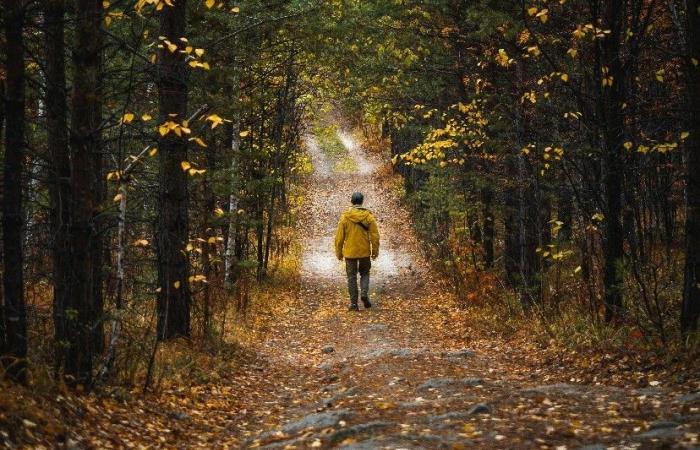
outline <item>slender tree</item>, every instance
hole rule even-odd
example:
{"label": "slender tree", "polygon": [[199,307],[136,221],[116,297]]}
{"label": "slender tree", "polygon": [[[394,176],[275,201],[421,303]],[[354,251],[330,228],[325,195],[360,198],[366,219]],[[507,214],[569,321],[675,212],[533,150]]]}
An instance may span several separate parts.
{"label": "slender tree", "polygon": [[686,149],[686,175],[687,179],[686,194],[686,238],[685,247],[686,255],[684,285],[681,318],[681,328],[686,333],[696,330],[700,313],[700,71],[695,63],[700,59],[700,4],[699,0],[687,0],[687,17],[686,36],[688,51],[687,69],[688,73],[688,103],[691,107],[690,132]]}
{"label": "slender tree", "polygon": [[44,24],[46,93],[45,97],[48,151],[51,163],[49,191],[50,196],[53,269],[54,296],[53,307],[56,349],[56,367],[63,365],[63,349],[66,347],[60,344],[66,340],[64,311],[69,299],[71,270],[70,261],[71,256],[69,227],[71,202],[70,169],[70,160],[67,127],[67,99],[65,70],[64,27],[65,0],[47,0],[44,4]]}
{"label": "slender tree", "polygon": [[624,238],[622,223],[622,181],[624,177],[622,155],[624,139],[624,104],[626,100],[626,83],[620,45],[624,24],[624,14],[625,2],[621,0],[611,0],[600,6],[604,8],[603,18],[605,29],[610,31],[603,41],[600,56],[601,65],[600,71],[602,91],[599,106],[599,115],[603,129],[602,144],[604,175],[603,182],[606,202],[604,236],[605,265],[604,269],[605,305],[605,319],[611,321],[622,312],[624,268],[623,253]]}
{"label": "slender tree", "polygon": [[97,260],[95,249],[100,247],[100,238],[95,219],[100,209],[99,187],[96,183],[97,173],[101,172],[100,104],[101,50],[100,30],[102,21],[102,2],[98,0],[75,0],[75,47],[73,51],[73,84],[70,138],[71,150],[71,218],[69,227],[71,258],[71,272],[69,292],[62,312],[66,336],[66,353],[64,371],[69,383],[91,386],[93,362],[95,355],[95,331],[101,318],[101,305],[96,300],[95,294],[101,287],[95,277]]}
{"label": "slender tree", "polygon": [[[189,265],[186,249],[188,242],[188,210],[187,175],[180,165],[187,160],[187,137],[173,131],[161,137],[159,144],[159,204],[156,234],[157,246],[159,291],[157,296],[158,338],[162,340],[190,335],[190,313],[191,295],[188,281]],[[181,53],[171,50],[168,45],[164,45],[159,54],[158,79],[160,122],[172,121],[186,127],[186,117],[188,91],[187,82],[187,67]],[[172,45],[182,44],[181,38],[185,36],[187,0],[178,0],[160,12],[160,34]]]}
{"label": "slender tree", "polygon": [[9,0],[4,3],[5,14],[6,64],[5,118],[6,122],[5,141],[4,180],[2,202],[2,212],[4,271],[3,275],[4,303],[2,318],[5,330],[5,341],[2,354],[2,361],[10,377],[22,383],[26,380],[27,329],[24,291],[23,228],[24,217],[22,191],[24,160],[26,153],[25,126],[25,94],[24,43],[23,36],[25,11],[23,0]]}

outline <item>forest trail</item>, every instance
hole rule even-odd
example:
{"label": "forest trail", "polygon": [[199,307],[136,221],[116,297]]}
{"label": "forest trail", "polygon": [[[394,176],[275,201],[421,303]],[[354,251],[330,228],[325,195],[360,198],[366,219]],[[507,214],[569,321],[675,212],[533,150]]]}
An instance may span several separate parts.
{"label": "forest trail", "polygon": [[[421,253],[407,210],[401,205],[388,163],[362,152],[348,133],[339,135],[353,164],[338,164],[309,136],[306,143],[316,170],[309,180],[299,236],[301,246],[300,281],[286,286],[266,312],[256,312],[256,337],[240,344],[241,353],[230,357],[232,366],[206,367],[194,361],[178,371],[180,378],[160,387],[159,393],[144,398],[88,397],[79,408],[64,402],[69,414],[82,417],[81,431],[67,439],[66,448],[234,448],[298,449],[313,448],[376,449],[460,449],[469,447],[489,449],[640,449],[697,448],[700,425],[700,393],[679,390],[684,373],[668,374],[661,383],[654,375],[632,370],[625,357],[612,362],[604,357],[550,349],[526,337],[513,336],[507,341],[474,314],[477,309],[460,308]],[[372,264],[370,293],[374,306],[369,310],[349,313],[343,266],[334,256],[332,244],[337,221],[354,189],[365,192],[366,206],[376,214],[382,238],[380,257]]]}
{"label": "forest trail", "polygon": [[[306,139],[315,170],[308,186],[305,221],[302,225],[301,291],[286,309],[286,320],[277,322],[258,354],[265,363],[266,378],[275,384],[248,422],[238,429],[242,447],[265,448],[427,449],[448,448],[588,448],[684,448],[698,438],[698,395],[683,397],[653,382],[645,387],[632,388],[576,383],[561,362],[552,362],[548,368],[528,360],[533,350],[514,347],[490,334],[470,329],[467,314],[454,307],[454,299],[437,282],[419,248],[409,217],[387,179],[388,165],[363,152],[348,133],[338,134],[354,164],[350,174],[337,170],[312,135]],[[340,213],[348,207],[350,194],[357,189],[365,194],[365,205],[376,214],[382,239],[380,257],[372,264],[370,293],[374,306],[358,313],[348,312],[343,266],[333,254],[333,236]]]}

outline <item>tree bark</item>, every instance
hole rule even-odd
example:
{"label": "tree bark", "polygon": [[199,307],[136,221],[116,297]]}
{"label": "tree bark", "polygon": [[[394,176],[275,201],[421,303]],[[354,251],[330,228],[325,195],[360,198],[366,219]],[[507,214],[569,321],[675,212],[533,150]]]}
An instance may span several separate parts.
{"label": "tree bark", "polygon": [[22,0],[7,0],[4,5],[5,12],[6,66],[5,118],[6,122],[3,196],[2,201],[2,213],[4,268],[3,278],[4,296],[3,316],[5,332],[5,344],[1,358],[7,374],[13,379],[20,382],[26,381],[27,330],[26,323],[26,307],[24,294],[23,251],[23,210],[22,187],[24,165],[23,161],[26,153],[25,126],[24,41],[23,43],[24,11]]}
{"label": "tree bark", "polygon": [[89,387],[92,382],[92,371],[96,347],[96,331],[101,320],[101,302],[96,301],[96,292],[101,291],[100,280],[95,278],[101,245],[100,233],[97,228],[96,217],[101,209],[99,187],[96,183],[97,177],[101,177],[101,124],[99,94],[101,75],[101,43],[100,32],[103,8],[100,0],[75,0],[76,25],[73,58],[73,87],[70,141],[71,147],[71,220],[70,224],[71,274],[69,291],[63,312],[67,344],[64,371],[68,383]]}
{"label": "tree bark", "polygon": [[[686,256],[684,276],[684,285],[681,315],[681,330],[687,334],[697,329],[698,321],[700,314],[700,71],[694,64],[687,62],[688,74],[688,103],[692,109],[689,129],[690,134],[686,143],[686,201],[685,248]],[[686,36],[688,48],[689,58],[700,59],[700,1],[696,0],[687,0],[687,19]]]}
{"label": "tree bark", "polygon": [[495,224],[494,215],[492,210],[493,202],[493,190],[490,185],[482,188],[481,191],[482,207],[483,229],[483,240],[482,245],[484,256],[484,267],[488,269],[493,266],[494,258]]}
{"label": "tree bark", "polygon": [[623,105],[625,101],[625,76],[620,51],[620,42],[624,16],[624,2],[620,0],[612,0],[606,3],[604,20],[605,28],[611,32],[602,42],[602,64],[607,68],[612,84],[603,87],[601,100],[603,128],[604,184],[606,207],[604,235],[604,251],[605,257],[604,278],[605,298],[605,320],[609,322],[621,315],[623,306],[624,271],[623,251],[624,235],[622,221],[622,203],[624,168],[622,162],[622,155],[624,139]]}
{"label": "tree bark", "polygon": [[46,106],[47,140],[48,151],[51,163],[49,191],[53,265],[53,284],[54,288],[53,311],[56,370],[63,365],[65,346],[60,343],[66,341],[64,313],[65,306],[69,301],[69,289],[71,273],[70,256],[70,236],[69,232],[71,200],[70,180],[71,176],[67,126],[67,102],[65,69],[64,26],[65,0],[47,0],[44,4],[44,33],[46,76],[46,91],[45,102]]}
{"label": "tree bark", "polygon": [[[185,251],[188,241],[188,209],[187,174],[181,169],[181,161],[187,161],[187,142],[184,136],[178,136],[172,131],[159,139],[159,211],[156,234],[157,246],[159,291],[157,299],[158,339],[166,340],[180,336],[190,336],[190,319],[191,295],[188,281],[189,271],[189,260]],[[158,82],[160,119],[161,123],[170,120],[182,123],[186,120],[187,100],[187,68],[180,52],[170,52],[165,45],[159,54],[159,67]],[[174,44],[181,44],[180,38],[185,36],[187,0],[173,2],[173,6],[165,7],[160,14],[160,34]]]}
{"label": "tree bark", "polygon": [[237,214],[238,204],[237,191],[238,187],[237,164],[239,156],[240,141],[238,120],[236,119],[232,124],[227,124],[225,129],[228,144],[225,147],[230,149],[231,156],[229,181],[230,185],[229,203],[228,208],[229,212],[228,217],[226,246],[224,258],[224,280],[226,291],[231,295],[237,279],[236,260],[237,262],[236,248]]}

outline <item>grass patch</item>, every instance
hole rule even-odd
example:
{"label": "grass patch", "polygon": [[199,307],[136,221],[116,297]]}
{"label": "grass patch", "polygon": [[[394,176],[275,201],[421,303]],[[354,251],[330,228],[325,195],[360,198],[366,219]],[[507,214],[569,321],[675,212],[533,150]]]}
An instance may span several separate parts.
{"label": "grass patch", "polygon": [[333,172],[347,174],[352,173],[356,173],[358,169],[356,161],[349,156],[347,150],[337,135],[338,129],[336,125],[332,125],[322,126],[318,125],[314,127],[313,132],[317,139],[319,147],[330,162]]}

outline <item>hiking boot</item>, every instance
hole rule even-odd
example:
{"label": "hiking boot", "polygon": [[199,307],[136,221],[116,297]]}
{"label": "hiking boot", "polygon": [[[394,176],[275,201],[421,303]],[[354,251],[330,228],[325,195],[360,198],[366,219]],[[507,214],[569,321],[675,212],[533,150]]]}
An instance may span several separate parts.
{"label": "hiking boot", "polygon": [[359,308],[357,304],[351,304],[349,308],[348,307],[348,311],[359,311]]}
{"label": "hiking boot", "polygon": [[368,297],[362,297],[361,299],[363,304],[366,309],[371,308],[372,304],[371,305],[370,301]]}

